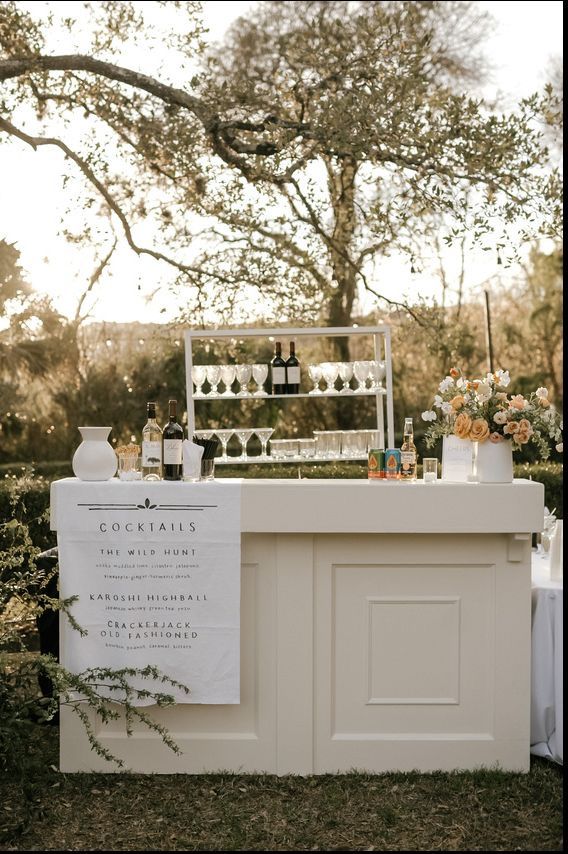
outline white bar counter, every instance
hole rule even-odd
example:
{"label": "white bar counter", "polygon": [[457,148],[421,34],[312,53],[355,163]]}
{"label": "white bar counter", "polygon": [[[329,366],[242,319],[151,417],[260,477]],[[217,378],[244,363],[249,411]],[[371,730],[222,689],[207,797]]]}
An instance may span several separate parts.
{"label": "white bar counter", "polygon": [[[100,740],[133,771],[148,773],[197,773],[217,771],[318,774],[358,769],[372,772],[497,767],[507,770],[528,771],[530,758],[531,535],[543,527],[544,486],[522,479],[509,484],[367,482],[363,480],[242,480],[241,705],[230,706],[179,705],[168,709],[148,709],[167,727],[183,752],[178,757],[162,744],[160,737],[139,726],[128,739],[122,722],[94,726]],[[70,709],[61,708],[61,771],[117,770],[90,750],[82,726]],[[52,529],[58,528],[58,497],[75,478],[52,483]],[[113,497],[120,492],[121,482],[114,480],[107,483]],[[94,485],[84,481],[85,501]],[[209,484],[199,484],[205,496]]]}

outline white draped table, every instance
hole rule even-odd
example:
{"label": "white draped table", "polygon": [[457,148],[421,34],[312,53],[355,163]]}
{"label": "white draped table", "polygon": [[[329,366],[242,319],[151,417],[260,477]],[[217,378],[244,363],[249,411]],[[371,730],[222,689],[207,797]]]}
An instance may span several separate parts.
{"label": "white draped table", "polygon": [[533,553],[532,562],[532,650],[531,673],[531,753],[563,764],[563,580],[551,580],[548,555]]}

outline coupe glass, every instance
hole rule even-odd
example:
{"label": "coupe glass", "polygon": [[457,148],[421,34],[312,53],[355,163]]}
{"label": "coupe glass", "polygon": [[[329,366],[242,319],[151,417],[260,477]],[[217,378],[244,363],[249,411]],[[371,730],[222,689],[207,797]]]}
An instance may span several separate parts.
{"label": "coupe glass", "polygon": [[340,362],[339,365],[339,376],[344,386],[340,389],[340,393],[344,394],[347,393],[352,393],[349,383],[353,376],[353,364],[350,362]]}
{"label": "coupe glass", "polygon": [[205,381],[207,376],[206,371],[206,366],[202,365],[193,365],[191,369],[191,376],[193,381],[195,385],[195,397],[199,397],[204,396],[203,390],[202,386]]}
{"label": "coupe glass", "polygon": [[222,453],[220,459],[224,461],[229,459],[227,451],[228,442],[234,433],[234,429],[230,428],[224,428],[215,430],[215,434],[219,439],[221,443],[222,447]]}
{"label": "coupe glass", "polygon": [[382,389],[382,381],[386,372],[385,362],[374,360],[369,362],[369,372],[368,377],[371,382],[371,390],[376,391]]}
{"label": "coupe glass", "polygon": [[238,459],[243,460],[247,460],[246,446],[255,431],[252,429],[235,429],[235,434],[239,440],[241,444],[242,451],[238,458]]}
{"label": "coupe glass", "polygon": [[314,385],[313,389],[308,393],[312,394],[321,394],[322,392],[319,387],[319,383],[322,377],[322,368],[320,364],[309,364],[308,367],[308,372],[310,379]]}
{"label": "coupe glass", "polygon": [[337,380],[339,367],[338,363],[331,362],[322,363],[322,374],[323,378],[326,383],[326,388],[323,393],[326,394],[332,394],[336,393],[335,382]]}
{"label": "coupe glass", "polygon": [[274,428],[259,428],[254,431],[259,439],[261,443],[261,457],[266,459],[267,455],[267,444],[274,431]]}
{"label": "coupe glass", "polygon": [[236,396],[243,397],[249,396],[248,385],[251,378],[252,370],[250,365],[236,365],[236,377],[240,387]]}
{"label": "coupe glass", "polygon": [[353,370],[355,378],[357,381],[358,385],[356,389],[357,392],[362,392],[366,391],[366,381],[369,372],[368,363],[363,361],[355,361],[353,364]]}
{"label": "coupe glass", "polygon": [[208,365],[206,368],[206,373],[207,379],[210,384],[211,388],[207,396],[214,397],[219,396],[218,387],[221,375],[221,367],[218,365]]}
{"label": "coupe glass", "polygon": [[212,438],[216,431],[212,430],[195,430],[193,435],[200,439],[207,440]]}
{"label": "coupe glass", "polygon": [[267,392],[263,387],[268,375],[268,364],[253,364],[252,369],[252,377],[257,385],[257,389],[254,393],[254,396],[267,396]]}
{"label": "coupe glass", "polygon": [[222,365],[220,369],[221,379],[225,386],[225,390],[221,396],[228,397],[233,397],[234,395],[231,386],[235,379],[236,371],[236,365]]}

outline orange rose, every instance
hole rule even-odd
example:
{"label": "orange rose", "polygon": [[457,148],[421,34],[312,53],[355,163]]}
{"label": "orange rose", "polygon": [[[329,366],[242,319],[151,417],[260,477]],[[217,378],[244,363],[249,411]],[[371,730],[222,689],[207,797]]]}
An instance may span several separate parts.
{"label": "orange rose", "polygon": [[460,372],[459,370],[455,368],[451,368],[449,372],[449,375],[454,379],[458,378],[460,376]]}
{"label": "orange rose", "polygon": [[458,410],[462,408],[465,403],[465,398],[461,395],[457,395],[449,401],[454,410]]}
{"label": "orange rose", "polygon": [[483,442],[486,441],[490,434],[490,427],[485,419],[480,418],[474,420],[471,425],[469,434],[469,438],[473,441]]}
{"label": "orange rose", "polygon": [[505,434],[513,435],[518,432],[519,428],[519,422],[515,421],[511,421],[505,424],[503,429]]}
{"label": "orange rose", "polygon": [[551,405],[549,400],[547,398],[541,397],[537,399],[539,403],[542,407],[548,407]]}
{"label": "orange rose", "polygon": [[454,425],[454,434],[458,437],[464,439],[469,438],[469,434],[472,423],[470,416],[465,413],[460,413],[456,418]]}

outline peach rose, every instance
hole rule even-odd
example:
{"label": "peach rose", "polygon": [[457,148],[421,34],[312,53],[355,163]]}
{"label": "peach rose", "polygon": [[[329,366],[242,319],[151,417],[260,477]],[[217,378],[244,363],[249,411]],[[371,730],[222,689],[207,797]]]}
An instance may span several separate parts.
{"label": "peach rose", "polygon": [[519,422],[519,432],[528,434],[529,436],[533,434],[533,429],[531,423],[526,419],[521,419]]}
{"label": "peach rose", "polygon": [[489,425],[485,419],[480,418],[473,420],[468,437],[473,441],[484,442],[489,437],[490,431]]}
{"label": "peach rose", "polygon": [[505,434],[513,435],[518,432],[519,428],[519,421],[511,421],[505,425],[503,429]]}
{"label": "peach rose", "polygon": [[513,441],[520,445],[525,444],[529,441],[530,434],[525,431],[520,430],[513,435]]}
{"label": "peach rose", "polygon": [[502,441],[504,441],[504,439],[502,435],[496,432],[492,432],[489,436],[490,443],[491,442],[495,444],[496,444]]}
{"label": "peach rose", "polygon": [[509,408],[513,409],[512,408],[520,410],[524,409],[527,405],[527,402],[523,396],[519,394],[512,397],[509,403]]}
{"label": "peach rose", "polygon": [[454,410],[458,410],[462,408],[465,403],[465,398],[461,395],[457,395],[449,401],[451,406]]}
{"label": "peach rose", "polygon": [[497,392],[494,397],[500,400],[506,401],[508,396],[506,392]]}
{"label": "peach rose", "polygon": [[469,434],[472,423],[470,416],[465,413],[460,413],[456,418],[454,425],[454,434],[458,437],[464,439],[469,438]]}
{"label": "peach rose", "polygon": [[539,405],[545,408],[551,406],[550,402],[547,398],[542,397],[538,398]]}

